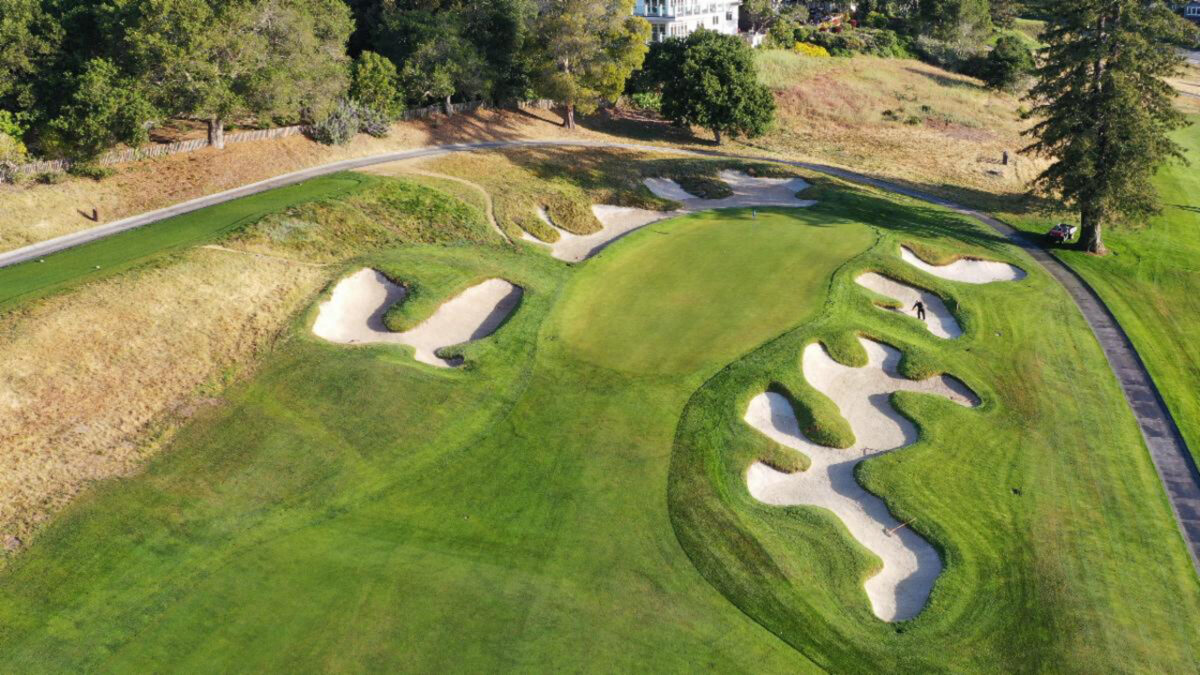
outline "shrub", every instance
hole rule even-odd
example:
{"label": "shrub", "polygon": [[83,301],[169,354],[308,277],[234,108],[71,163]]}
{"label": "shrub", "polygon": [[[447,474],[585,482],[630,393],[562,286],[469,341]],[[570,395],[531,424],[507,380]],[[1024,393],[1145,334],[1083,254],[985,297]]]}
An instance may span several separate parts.
{"label": "shrub", "polygon": [[359,130],[359,120],[357,106],[347,100],[341,100],[329,114],[326,118],[313,125],[311,129],[312,138],[317,142],[327,145],[344,145],[350,142]]}
{"label": "shrub", "polygon": [[794,51],[799,54],[810,57],[819,58],[830,58],[831,55],[827,49],[821,46],[803,42],[797,42],[794,47]]}
{"label": "shrub", "polygon": [[34,176],[34,182],[44,185],[52,185],[62,183],[64,174],[57,172],[42,172]]}
{"label": "shrub", "polygon": [[394,117],[400,110],[402,99],[399,90],[399,76],[396,66],[387,58],[370,51],[365,51],[354,61],[352,83],[350,93],[351,98],[363,105],[390,117]]}
{"label": "shrub", "polygon": [[991,88],[1008,90],[1017,89],[1035,67],[1033,54],[1017,37],[1007,35],[1000,37],[993,50],[984,58],[978,68],[978,75]]}
{"label": "shrub", "polygon": [[317,142],[328,145],[343,145],[349,143],[357,133],[361,131],[376,137],[386,137],[390,130],[390,120],[387,114],[349,99],[341,99],[326,118],[311,126],[310,136]]}
{"label": "shrub", "polygon": [[359,126],[359,130],[372,136],[378,138],[386,137],[390,132],[391,116],[387,113],[371,106],[358,105]]}
{"label": "shrub", "polygon": [[110,176],[115,172],[112,169],[103,167],[98,164],[91,162],[76,162],[71,164],[67,171],[74,176],[92,179],[98,181]]}
{"label": "shrub", "polygon": [[923,35],[917,38],[914,45],[915,50],[922,60],[946,69],[961,72],[983,53],[980,45],[970,40],[964,40],[946,41]]}
{"label": "shrub", "polygon": [[656,112],[661,112],[662,104],[662,97],[660,93],[656,92],[638,92],[631,95],[631,100],[634,106],[639,109]]}

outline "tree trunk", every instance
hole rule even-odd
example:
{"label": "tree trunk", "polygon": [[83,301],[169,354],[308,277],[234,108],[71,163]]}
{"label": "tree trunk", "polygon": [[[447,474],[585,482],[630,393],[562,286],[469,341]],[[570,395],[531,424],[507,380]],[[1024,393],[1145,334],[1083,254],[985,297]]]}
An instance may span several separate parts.
{"label": "tree trunk", "polygon": [[448,117],[453,115],[453,109],[451,100],[452,96],[451,95],[447,95],[444,100],[445,113]]}
{"label": "tree trunk", "polygon": [[567,129],[572,131],[576,129],[575,114],[575,105],[572,103],[568,103],[566,107],[566,112],[565,125]]}
{"label": "tree trunk", "polygon": [[207,121],[208,127],[208,141],[210,146],[220,150],[225,148],[225,140],[224,123],[222,119],[216,118],[212,118]]}
{"label": "tree trunk", "polygon": [[721,129],[714,129],[715,141],[717,145],[723,145],[723,137]]}
{"label": "tree trunk", "polygon": [[1081,235],[1079,241],[1079,247],[1089,253],[1097,255],[1106,255],[1108,252],[1102,240],[1103,215],[1100,209],[1085,208],[1081,211]]}

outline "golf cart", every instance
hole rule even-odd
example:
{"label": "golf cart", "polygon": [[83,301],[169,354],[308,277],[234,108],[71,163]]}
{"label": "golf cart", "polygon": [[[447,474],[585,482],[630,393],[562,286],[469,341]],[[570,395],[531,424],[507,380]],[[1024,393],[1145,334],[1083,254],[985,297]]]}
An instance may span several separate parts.
{"label": "golf cart", "polygon": [[1073,239],[1078,232],[1079,228],[1067,223],[1061,223],[1054,226],[1046,235],[1049,241],[1056,244],[1063,244]]}

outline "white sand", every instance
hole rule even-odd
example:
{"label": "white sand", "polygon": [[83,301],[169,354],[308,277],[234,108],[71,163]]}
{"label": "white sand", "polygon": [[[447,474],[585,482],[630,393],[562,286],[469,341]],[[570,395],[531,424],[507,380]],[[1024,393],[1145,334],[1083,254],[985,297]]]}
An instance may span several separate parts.
{"label": "white sand", "polygon": [[975,284],[984,284],[1003,281],[1019,281],[1027,276],[1025,271],[1015,266],[1006,263],[973,259],[961,259],[944,266],[931,265],[922,260],[909,248],[901,246],[901,258],[907,263],[927,273],[952,281]]}
{"label": "white sand", "polygon": [[603,226],[603,230],[587,235],[576,235],[556,226],[543,207],[538,209],[539,217],[559,233],[559,239],[553,243],[542,242],[528,233],[523,233],[523,239],[548,247],[553,257],[568,262],[580,262],[595,255],[614,241],[629,233],[654,222],[674,217],[684,213],[678,211],[664,212],[628,207],[608,205],[592,205],[592,211]]}
{"label": "white sand", "polygon": [[930,292],[881,275],[873,272],[863,274],[856,278],[856,283],[870,290],[901,302],[903,306],[898,310],[891,310],[916,318],[917,314],[913,308],[916,302],[923,302],[928,316],[924,322],[927,329],[935,336],[947,339],[955,339],[962,335],[961,328],[953,315],[938,296]]}
{"label": "white sand", "polygon": [[401,344],[413,346],[416,360],[438,367],[452,367],[459,363],[436,356],[436,350],[484,338],[494,332],[516,307],[523,293],[520,288],[502,279],[491,279],[474,286],[439,307],[433,315],[414,329],[401,333],[389,332],[384,324],[383,317],[388,308],[405,297],[405,288],[393,283],[376,270],[366,268],[338,282],[330,299],[320,305],[313,332],[324,339],[341,344]]}
{"label": "white sand", "polygon": [[918,440],[917,428],[890,405],[889,394],[901,390],[941,395],[963,406],[978,406],[979,400],[964,383],[944,375],[916,383],[899,376],[896,370],[901,357],[899,350],[870,340],[860,339],[869,356],[869,365],[860,369],[846,367],[833,360],[818,343],[808,346],[803,354],[803,372],[812,385],[836,403],[857,437],[854,447],[844,450],[828,448],[806,440],[785,397],[769,392],[753,399],[745,415],[746,422],[781,445],[802,452],[813,461],[808,471],[788,475],[757,462],[746,472],[750,494],[764,503],[783,506],[806,505],[830,509],[845,525],[853,537],[882,560],[883,568],[863,584],[875,614],[884,621],[901,621],[920,613],[943,566],[936,549],[907,526],[889,535],[886,531],[902,524],[891,516],[882,500],[863,489],[854,478],[854,468],[863,459],[910,445]]}
{"label": "white sand", "polygon": [[649,224],[662,220],[709,209],[760,206],[808,207],[815,204],[815,200],[802,200],[795,197],[796,193],[811,186],[801,179],[771,179],[755,178],[739,172],[725,171],[719,175],[735,191],[732,196],[718,200],[700,199],[683,190],[675,181],[668,179],[648,178],[643,182],[658,196],[684,203],[684,209],[666,212],[610,205],[592,205],[592,211],[603,227],[599,232],[587,235],[576,235],[556,226],[545,208],[539,206],[536,213],[544,222],[559,233],[559,239],[553,243],[543,242],[527,232],[521,235],[524,240],[549,248],[552,257],[569,262],[580,262],[595,255],[614,241]]}
{"label": "white sand", "polygon": [[699,211],[708,209],[781,206],[786,207],[808,207],[814,205],[816,200],[804,200],[797,197],[797,193],[811,186],[801,178],[763,178],[753,177],[741,172],[727,170],[720,173],[720,178],[729,185],[733,192],[731,196],[720,199],[702,199],[687,192],[673,180],[661,178],[646,178],[643,183],[658,197],[683,203],[683,211]]}

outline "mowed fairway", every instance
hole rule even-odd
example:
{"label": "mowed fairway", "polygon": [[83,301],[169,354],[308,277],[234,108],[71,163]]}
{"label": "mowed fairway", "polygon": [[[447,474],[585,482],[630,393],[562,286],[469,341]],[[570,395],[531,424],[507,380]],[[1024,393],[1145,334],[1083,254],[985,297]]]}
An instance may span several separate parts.
{"label": "mowed fairway", "polygon": [[[765,667],[777,671],[804,668],[805,659],[746,617],[702,579],[675,540],[664,500],[674,426],[690,392],[724,360],[809,319],[821,304],[831,271],[872,242],[869,229],[859,224],[821,228],[782,214],[761,215],[760,228],[717,216],[677,220],[631,236],[593,263],[601,271],[651,247],[657,264],[640,272],[647,293],[669,292],[684,279],[703,279],[684,343],[663,326],[663,304],[640,302],[623,314],[596,313],[584,320],[594,333],[627,337],[608,352],[609,371],[579,361],[573,341],[538,329],[549,312],[556,327],[605,292],[612,277],[594,272],[563,290],[570,269],[538,255],[423,248],[376,257],[371,264],[421,280],[425,268],[432,294],[446,265],[473,266],[477,274],[502,276],[527,289],[521,308],[494,338],[468,348],[469,370],[441,374],[415,365],[402,349],[333,347],[310,338],[303,323],[255,382],[232,395],[229,408],[195,425],[142,477],[105,486],[80,502],[0,579],[0,648],[11,666],[25,671],[85,668],[281,669],[641,669]],[[653,359],[679,350],[698,368],[671,378],[634,376],[618,355]],[[758,258],[763,273],[738,274],[722,264],[733,245],[727,226]],[[791,270],[790,283],[776,283],[767,269]],[[766,304],[771,311],[745,312],[746,299]]]}
{"label": "mowed fairway", "polygon": [[[1185,671],[1198,660],[1193,628],[1200,619],[1200,592],[1140,438],[1099,349],[1062,291],[1036,270],[1025,283],[968,292],[907,270],[894,256],[900,242],[1027,262],[962,218],[822,180],[812,209],[720,212],[675,219],[635,232],[579,267],[567,266],[533,250],[485,246],[407,246],[357,259],[338,275],[369,266],[420,286],[424,298],[450,297],[467,278],[503,278],[525,289],[521,305],[497,334],[462,349],[468,366],[447,372],[415,364],[405,347],[336,347],[310,334],[316,302],[250,381],[227,393],[225,405],[201,414],[141,476],[103,484],[79,499],[0,575],[0,649],[4,668],[18,672],[105,671],[735,671],[1008,670],[1029,662],[1044,669]],[[874,619],[860,584],[873,562],[826,517],[750,504],[740,473],[752,460],[778,452],[737,426],[743,400],[794,361],[789,351],[816,335],[834,340],[859,328],[903,346],[914,371],[951,369],[985,397],[980,410],[947,410],[918,397],[900,401],[930,438],[865,466],[864,480],[945,553],[947,569],[927,612],[900,626]],[[911,319],[876,309],[851,279],[871,268],[953,297],[968,335],[951,345],[939,343]]]}
{"label": "mowed fairway", "polygon": [[115,274],[162,254],[215,239],[265,215],[306,202],[336,197],[362,188],[376,180],[363,174],[343,172],[234,200],[129,230],[86,244],[48,255],[44,258],[0,269],[0,310],[83,281],[101,278]]}

